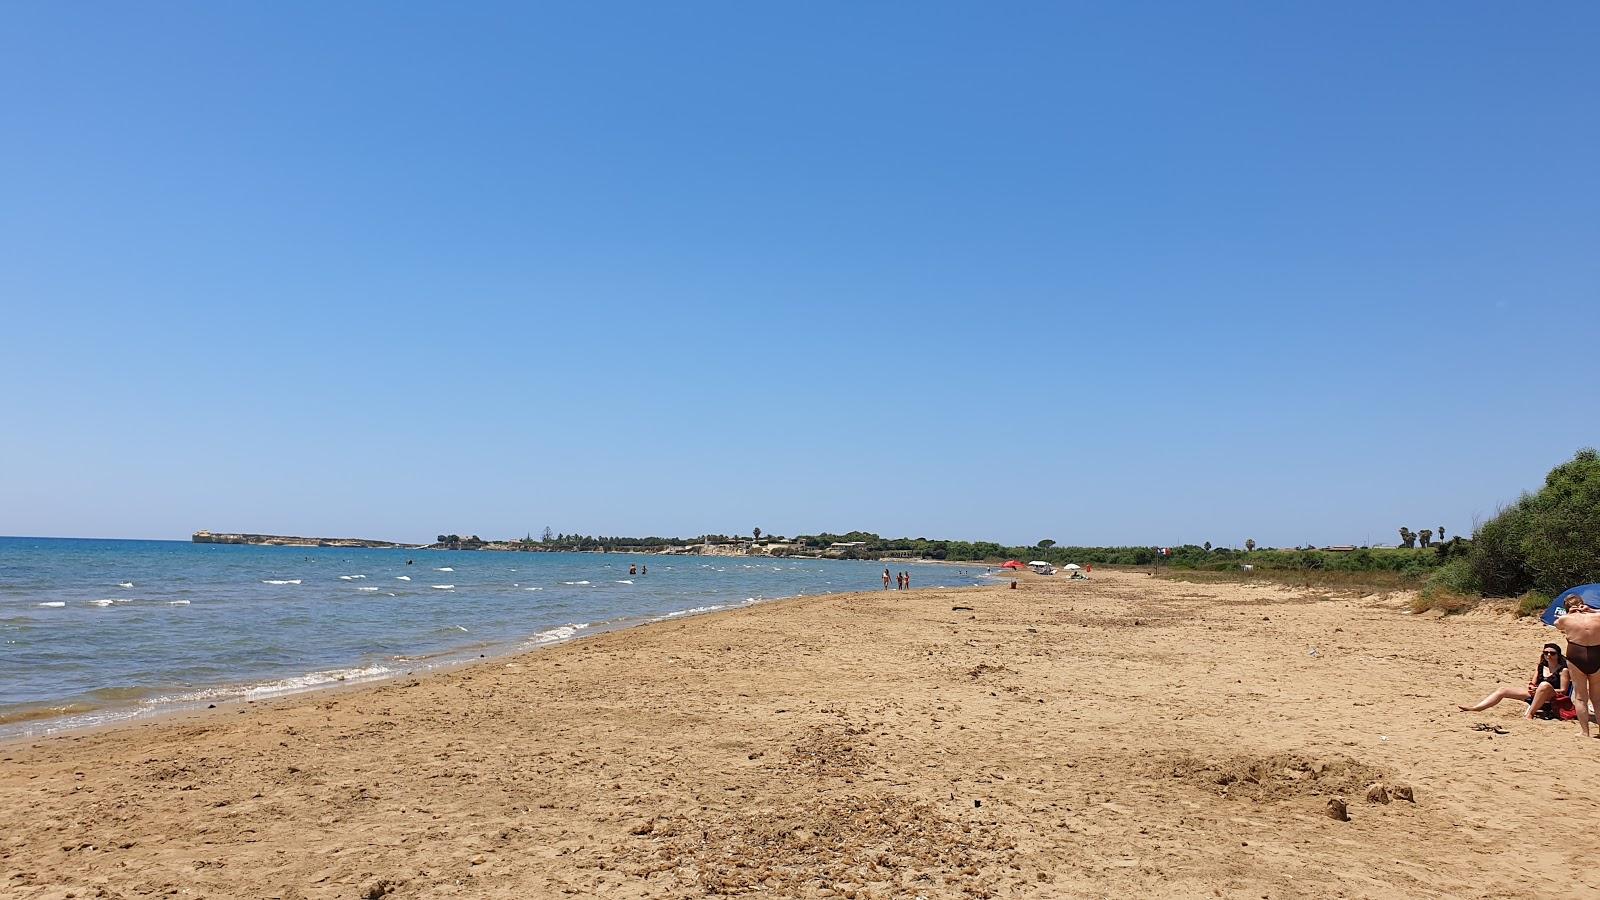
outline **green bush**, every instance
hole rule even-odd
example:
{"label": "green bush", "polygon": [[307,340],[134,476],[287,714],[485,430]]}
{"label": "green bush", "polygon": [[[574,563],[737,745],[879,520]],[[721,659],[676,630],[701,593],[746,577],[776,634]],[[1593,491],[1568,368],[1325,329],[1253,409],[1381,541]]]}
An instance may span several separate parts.
{"label": "green bush", "polygon": [[1423,590],[1423,594],[1456,594],[1461,595],[1477,593],[1473,573],[1466,560],[1454,560],[1434,570],[1425,583]]}
{"label": "green bush", "polygon": [[1547,475],[1544,487],[1537,494],[1525,494],[1513,505],[1503,509],[1474,535],[1468,557],[1475,588],[1486,595],[1512,597],[1534,590],[1553,595],[1573,585],[1600,580],[1600,470],[1600,456],[1592,449],[1585,449]]}
{"label": "green bush", "polygon": [[1528,569],[1522,548],[1526,538],[1531,511],[1532,496],[1525,494],[1513,505],[1502,509],[1474,534],[1468,561],[1475,589],[1489,596],[1514,596],[1531,588],[1533,577]]}
{"label": "green bush", "polygon": [[1530,591],[1518,598],[1515,614],[1518,617],[1538,616],[1548,607],[1552,598],[1538,591]]}

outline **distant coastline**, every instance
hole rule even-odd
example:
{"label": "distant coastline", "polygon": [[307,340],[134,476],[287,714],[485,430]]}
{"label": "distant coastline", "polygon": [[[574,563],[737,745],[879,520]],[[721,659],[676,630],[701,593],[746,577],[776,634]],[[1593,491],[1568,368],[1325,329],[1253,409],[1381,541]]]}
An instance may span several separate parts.
{"label": "distant coastline", "polygon": [[382,549],[419,549],[424,545],[408,544],[370,539],[313,537],[245,533],[217,533],[201,530],[193,533],[190,540],[194,543],[304,547],[371,548]]}
{"label": "distant coastline", "polygon": [[838,550],[805,551],[786,541],[757,542],[752,541],[634,544],[622,546],[571,544],[548,544],[530,540],[484,540],[476,536],[463,537],[455,535],[442,536],[443,540],[428,544],[394,542],[374,539],[317,537],[247,533],[225,533],[200,530],[191,534],[192,543],[295,547],[321,547],[377,549],[450,550],[521,552],[548,552],[641,553],[658,555],[735,556],[777,556],[807,558],[845,558]]}

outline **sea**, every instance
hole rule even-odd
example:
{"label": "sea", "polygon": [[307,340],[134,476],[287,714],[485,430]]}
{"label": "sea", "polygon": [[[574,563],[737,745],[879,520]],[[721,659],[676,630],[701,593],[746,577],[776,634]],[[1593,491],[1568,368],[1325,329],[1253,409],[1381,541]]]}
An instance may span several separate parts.
{"label": "sea", "polygon": [[[0,537],[0,739],[43,735],[231,701],[260,700],[323,687],[414,674],[475,659],[554,645],[597,631],[677,618],[792,596],[881,589],[884,562],[672,555],[276,547],[162,541]],[[912,572],[912,587],[970,585],[983,581],[985,568],[894,562],[890,568]]]}

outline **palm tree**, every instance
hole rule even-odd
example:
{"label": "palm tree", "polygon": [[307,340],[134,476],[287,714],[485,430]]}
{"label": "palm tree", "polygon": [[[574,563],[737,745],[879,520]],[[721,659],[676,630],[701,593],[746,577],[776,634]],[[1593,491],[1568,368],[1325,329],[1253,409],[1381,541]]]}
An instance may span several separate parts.
{"label": "palm tree", "polygon": [[753,535],[755,540],[759,541],[762,533],[762,529],[758,527],[753,529]]}
{"label": "palm tree", "polygon": [[1252,539],[1247,539],[1245,542],[1245,548],[1247,552],[1253,551],[1257,543]]}

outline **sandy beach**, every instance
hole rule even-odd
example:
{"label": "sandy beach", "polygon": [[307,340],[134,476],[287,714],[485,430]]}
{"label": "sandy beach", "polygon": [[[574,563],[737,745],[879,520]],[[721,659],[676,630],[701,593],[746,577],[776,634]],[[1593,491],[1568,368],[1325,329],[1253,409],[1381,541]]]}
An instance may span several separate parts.
{"label": "sandy beach", "polygon": [[[1027,577],[1020,586],[808,597],[628,629],[446,673],[113,729],[0,745],[0,896],[20,898],[689,897],[724,895],[871,898],[1182,896],[1573,896],[1600,892],[1592,849],[1567,830],[1600,821],[1591,775],[1600,749],[1571,723],[1523,722],[1519,703],[1471,715],[1454,711],[1501,683],[1522,683],[1550,630],[1491,611],[1453,617],[1409,615],[1403,595],[1335,596],[1264,583],[1201,585],[1099,571],[1091,582]],[[1327,815],[1332,799],[1348,803],[1348,822]],[[1381,781],[1391,802],[1369,802],[1369,786]]]}

